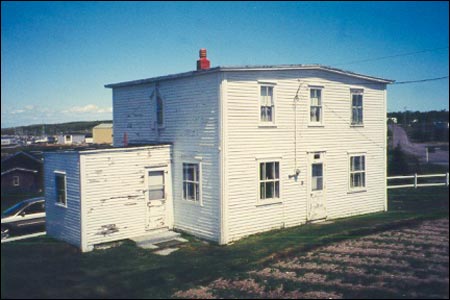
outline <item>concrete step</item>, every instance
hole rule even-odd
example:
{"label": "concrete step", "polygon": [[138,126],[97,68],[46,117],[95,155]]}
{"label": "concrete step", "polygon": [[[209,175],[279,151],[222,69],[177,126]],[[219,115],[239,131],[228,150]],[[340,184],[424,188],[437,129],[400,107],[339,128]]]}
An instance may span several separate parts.
{"label": "concrete step", "polygon": [[154,233],[150,233],[147,235],[140,236],[130,239],[136,242],[137,247],[138,246],[144,248],[151,249],[155,249],[158,247],[154,245],[156,244],[166,242],[179,238],[180,238],[181,234],[172,231],[166,230],[164,231]]}

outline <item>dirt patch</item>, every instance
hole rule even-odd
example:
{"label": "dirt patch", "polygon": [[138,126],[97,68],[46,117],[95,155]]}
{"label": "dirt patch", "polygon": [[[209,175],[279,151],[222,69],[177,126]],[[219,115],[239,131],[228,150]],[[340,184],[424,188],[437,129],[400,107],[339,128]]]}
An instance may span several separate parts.
{"label": "dirt patch", "polygon": [[175,293],[173,297],[184,298],[258,298],[314,298],[318,299],[357,298],[449,298],[449,219],[440,220],[426,221],[417,226],[383,232],[352,240],[336,243],[316,249],[307,253],[300,253],[274,263],[263,269],[250,271],[240,278],[228,279],[221,278],[207,285]]}

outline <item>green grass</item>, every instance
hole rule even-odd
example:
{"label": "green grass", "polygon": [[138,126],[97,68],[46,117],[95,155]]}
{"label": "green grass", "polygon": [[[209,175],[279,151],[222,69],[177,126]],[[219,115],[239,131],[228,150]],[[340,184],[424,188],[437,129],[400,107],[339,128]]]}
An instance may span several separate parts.
{"label": "green grass", "polygon": [[165,298],[170,297],[174,291],[208,283],[220,277],[231,277],[252,269],[267,266],[276,259],[291,256],[330,242],[353,238],[370,233],[390,229],[428,219],[448,217],[448,188],[434,187],[435,188],[403,189],[389,191],[389,200],[391,211],[337,220],[331,224],[310,224],[254,235],[228,246],[209,245],[188,235],[190,242],[183,245],[182,249],[166,257],[157,256],[146,250],[138,248],[131,242],[126,242],[119,247],[82,254],[75,248],[64,243],[45,237],[4,244],[1,247],[1,298]]}

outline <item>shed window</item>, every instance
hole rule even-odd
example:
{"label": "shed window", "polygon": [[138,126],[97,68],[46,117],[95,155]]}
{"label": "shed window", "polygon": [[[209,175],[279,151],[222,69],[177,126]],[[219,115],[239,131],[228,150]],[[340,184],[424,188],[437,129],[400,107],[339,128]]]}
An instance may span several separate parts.
{"label": "shed window", "polygon": [[366,186],[365,179],[365,157],[364,155],[360,155],[358,156],[350,156],[350,189],[354,189],[363,188]]}
{"label": "shed window", "polygon": [[273,86],[261,86],[260,89],[260,121],[263,122],[274,122],[274,116],[275,110],[274,101],[273,90]]}
{"label": "shed window", "polygon": [[67,204],[67,199],[66,178],[66,174],[62,173],[55,173],[55,178],[56,198],[56,203],[60,205],[66,206]]}
{"label": "shed window", "polygon": [[13,186],[17,187],[20,186],[20,177],[18,176],[13,176],[12,178],[12,182]]}
{"label": "shed window", "polygon": [[200,201],[200,164],[196,163],[183,163],[183,199],[186,200],[198,202]]}
{"label": "shed window", "polygon": [[363,94],[362,90],[352,90],[351,93],[351,102],[352,100],[351,113],[352,117],[351,122],[352,125],[362,125],[363,123]]}
{"label": "shed window", "polygon": [[259,182],[260,200],[263,200],[280,198],[280,181],[279,162],[263,162],[259,164]]}
{"label": "shed window", "polygon": [[322,123],[322,93],[321,89],[311,89],[310,92],[310,122],[313,123]]}

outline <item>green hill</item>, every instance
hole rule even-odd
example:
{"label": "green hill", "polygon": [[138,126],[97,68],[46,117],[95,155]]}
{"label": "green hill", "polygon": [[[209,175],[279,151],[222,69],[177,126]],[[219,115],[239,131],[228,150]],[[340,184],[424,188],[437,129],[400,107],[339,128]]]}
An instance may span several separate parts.
{"label": "green hill", "polygon": [[92,128],[97,125],[101,123],[112,123],[112,120],[105,120],[101,121],[88,121],[72,122],[56,124],[39,124],[9,128],[1,128],[1,135],[15,135],[13,134],[22,135],[41,135],[44,133],[48,135],[54,135],[62,133],[88,133],[92,132]]}

